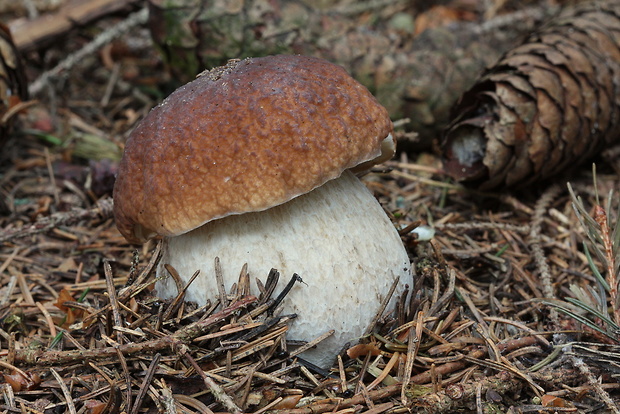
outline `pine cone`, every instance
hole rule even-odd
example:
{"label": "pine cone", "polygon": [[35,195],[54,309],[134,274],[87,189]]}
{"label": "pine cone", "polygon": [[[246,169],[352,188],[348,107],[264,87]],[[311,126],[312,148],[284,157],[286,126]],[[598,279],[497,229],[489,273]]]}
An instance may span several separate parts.
{"label": "pine cone", "polygon": [[24,70],[20,56],[13,42],[9,29],[4,25],[0,24],[0,148],[2,148],[9,136],[12,125],[12,119],[15,114],[12,110],[20,102],[28,100],[28,94],[27,83]]}
{"label": "pine cone", "polygon": [[580,5],[566,10],[550,24],[528,38],[525,43],[509,52],[493,67],[486,72],[471,90],[465,93],[453,111],[452,121],[443,140],[444,164],[446,171],[457,180],[466,181],[482,189],[521,185],[548,178],[587,159],[606,146],[618,141],[620,133],[620,1],[599,1]]}

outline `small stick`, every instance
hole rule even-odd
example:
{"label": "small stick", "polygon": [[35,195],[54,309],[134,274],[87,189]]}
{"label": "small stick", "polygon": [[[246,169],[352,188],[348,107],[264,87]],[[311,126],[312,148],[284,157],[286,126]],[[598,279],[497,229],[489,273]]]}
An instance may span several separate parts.
{"label": "small stick", "polygon": [[81,220],[98,218],[105,219],[112,217],[113,202],[111,198],[107,198],[97,202],[95,207],[88,209],[75,208],[68,212],[63,212],[55,213],[30,225],[19,227],[21,228],[6,230],[0,234],[0,243],[6,242],[15,238],[21,238],[45,232],[62,225],[70,225]]}
{"label": "small stick", "polygon": [[189,352],[189,348],[183,344],[179,344],[179,352],[181,355],[193,368],[201,377],[206,385],[212,393],[216,400],[222,404],[230,412],[234,414],[241,414],[242,410],[237,406],[228,394],[214,381],[208,376],[205,373],[192,357]]}
{"label": "small stick", "polygon": [[[7,259],[0,266],[0,274],[1,274],[7,269],[10,264],[17,256],[20,250],[20,246],[18,246],[14,248],[14,249]],[[6,302],[6,300],[4,300],[0,303],[2,303]]]}
{"label": "small stick", "polygon": [[[170,304],[164,313],[162,318],[165,322],[170,318],[173,313],[179,309],[184,304],[183,301],[187,290],[192,283],[197,277],[200,273],[200,270],[197,270],[192,276],[188,282],[182,288],[178,293],[174,300]],[[169,272],[175,268],[170,267],[165,267]]]}
{"label": "small stick", "polygon": [[0,360],[0,367],[3,367],[11,370],[18,373],[19,374],[24,378],[28,378],[29,376],[27,373],[15,366],[11,363]]}
{"label": "small stick", "polygon": [[[267,302],[271,297],[278,283],[280,274],[276,269],[272,268],[269,273],[266,282],[264,286],[264,290],[265,291],[261,290],[260,300],[259,304],[261,305]],[[259,290],[261,286],[259,283]],[[257,282],[261,281],[257,279]]]}
{"label": "small stick", "polygon": [[602,241],[607,268],[607,274],[609,289],[610,301],[612,306],[615,323],[620,325],[620,304],[618,298],[618,283],[616,271],[616,255],[614,251],[614,246],[610,236],[611,230],[610,230],[607,212],[604,208],[597,204],[594,208],[594,219],[600,227],[600,234]]}
{"label": "small stick", "polygon": [[[107,291],[109,298],[113,316],[114,320],[114,326],[123,327],[116,291],[114,285],[112,271],[111,266],[108,260],[104,260],[104,271],[106,283]],[[121,332],[118,332],[117,335],[120,343],[122,340],[123,336]]]}
{"label": "small stick", "polygon": [[161,254],[162,246],[162,241],[159,241],[156,245],[155,249],[147,265],[133,282],[130,286],[127,287],[120,290],[118,296],[119,301],[124,302],[131,297],[135,296],[145,288],[149,285],[145,283],[150,275],[152,270],[159,259]]}
{"label": "small stick", "polygon": [[27,283],[26,280],[25,276],[23,273],[19,272],[18,274],[17,272],[17,281],[22,294],[23,299],[25,304],[34,306],[35,302],[32,296]]}
{"label": "small stick", "polygon": [[448,270],[449,281],[447,288],[443,294],[433,305],[430,309],[428,313],[430,315],[434,315],[440,310],[444,308],[444,307],[452,297],[454,295],[455,289],[456,273],[453,267]]}
{"label": "small stick", "polygon": [[335,330],[332,329],[309,342],[290,353],[291,358],[304,352],[309,349],[310,349],[315,346],[319,343],[335,333]]}
{"label": "small stick", "polygon": [[357,395],[365,386],[363,381],[369,365],[371,357],[371,352],[368,352],[365,357],[359,372],[359,376],[356,387],[353,395]]}
{"label": "small stick", "polygon": [[344,366],[341,355],[337,355],[337,359],[339,372],[340,382],[340,391],[341,393],[346,391],[347,389],[347,383],[346,374],[344,368]]}
{"label": "small stick", "polygon": [[475,393],[475,397],[477,412],[479,414],[483,414],[482,401],[482,396],[481,398],[482,392],[482,384],[480,381],[476,386]]}
{"label": "small stick", "polygon": [[280,293],[273,303],[270,306],[268,310],[268,315],[272,315],[275,310],[280,304],[293,287],[295,282],[299,282],[303,283],[303,279],[295,272],[292,277],[289,281],[285,287]]}
{"label": "small stick", "polygon": [[44,151],[46,163],[47,168],[49,176],[55,203],[56,205],[60,205],[60,198],[58,188],[56,184],[55,175],[53,169],[49,151],[48,147],[44,147]]}
{"label": "small stick", "polygon": [[400,352],[394,352],[391,358],[385,366],[383,370],[379,376],[375,378],[375,379],[372,383],[368,385],[367,390],[369,391],[377,386],[387,377],[394,366],[400,357]]}
{"label": "small stick", "polygon": [[126,356],[147,352],[156,352],[168,347],[172,344],[190,342],[196,337],[201,335],[214,324],[223,320],[231,314],[257,301],[256,297],[247,297],[236,302],[227,308],[216,314],[187,326],[172,334],[159,338],[139,343],[131,342],[114,347],[99,348],[83,350],[53,351],[34,351],[27,349],[16,350],[14,360],[24,364],[35,365],[60,365],[88,359],[101,359],[117,357],[117,351]]}
{"label": "small stick", "polygon": [[[545,297],[550,299],[555,298],[553,283],[553,279],[551,275],[551,271],[542,246],[542,226],[547,208],[560,193],[562,190],[559,186],[555,185],[549,188],[541,197],[536,204],[530,227],[529,241],[531,250],[533,254],[534,260],[539,271],[539,275],[543,293]],[[551,308],[549,315],[554,327],[560,326],[559,315],[555,309]]]}
{"label": "small stick", "polygon": [[226,292],[226,290],[223,279],[223,275],[220,261],[220,257],[216,257],[214,262],[215,274],[220,302],[223,308],[227,307],[228,302]]}
{"label": "small stick", "polygon": [[50,314],[40,302],[36,302],[36,305],[43,315],[46,322],[47,322],[50,333],[50,336],[53,340],[57,335],[56,327]]}
{"label": "small stick", "polygon": [[50,368],[50,371],[58,383],[65,397],[66,402],[68,410],[70,414],[77,414],[77,412],[70,392],[60,375],[53,369],[55,368]]}
{"label": "small stick", "polygon": [[410,328],[408,334],[407,352],[405,369],[402,386],[401,395],[401,401],[404,406],[409,406],[409,399],[407,395],[407,392],[413,370],[415,360],[419,347],[421,335],[421,328],[423,316],[423,312],[419,312],[416,325],[416,329]]}
{"label": "small stick", "polygon": [[158,366],[161,355],[159,352],[153,358],[149,367],[146,373],[143,381],[141,385],[137,396],[134,404],[131,411],[131,414],[138,414],[140,407],[147,392],[150,384],[153,378],[155,372]]}
{"label": "small stick", "polygon": [[[117,412],[121,402],[119,389],[115,386],[114,382],[102,369],[93,363],[89,361],[88,365],[97,372],[105,379],[108,384],[109,388],[109,397],[106,405],[103,412],[108,412],[112,413]],[[127,405],[130,406],[131,400],[128,400]]]}
{"label": "small stick", "polygon": [[376,324],[382,316],[390,301],[393,294],[399,283],[400,278],[396,278],[392,284],[391,287],[372,320],[362,335],[366,336],[371,334]]}
{"label": "small stick", "polygon": [[117,353],[125,378],[127,388],[126,391],[126,404],[129,409],[132,405],[132,398],[131,377],[126,359],[122,353],[118,351],[118,348],[116,348]]}

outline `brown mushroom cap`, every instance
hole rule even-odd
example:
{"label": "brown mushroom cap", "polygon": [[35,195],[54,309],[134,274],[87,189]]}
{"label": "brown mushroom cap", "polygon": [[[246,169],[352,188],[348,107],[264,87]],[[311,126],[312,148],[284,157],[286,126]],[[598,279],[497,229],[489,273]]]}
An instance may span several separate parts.
{"label": "brown mushroom cap", "polygon": [[119,231],[131,242],[143,241],[155,235],[174,236],[188,232],[212,220],[234,214],[264,210],[286,202],[340,176],[343,171],[376,157],[381,153],[381,143],[393,128],[387,112],[363,86],[349,76],[342,67],[317,58],[303,56],[281,55],[236,61],[204,73],[195,80],[178,89],[151,111],[132,133],[127,142],[114,189],[114,214]]}

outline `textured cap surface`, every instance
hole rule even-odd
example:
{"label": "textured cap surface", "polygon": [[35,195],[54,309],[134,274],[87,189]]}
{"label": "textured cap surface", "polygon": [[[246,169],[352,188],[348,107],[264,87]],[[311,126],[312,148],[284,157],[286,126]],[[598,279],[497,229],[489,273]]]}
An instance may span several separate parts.
{"label": "textured cap surface", "polygon": [[314,57],[281,55],[236,61],[204,73],[195,80],[178,89],[149,113],[133,132],[127,142],[114,190],[115,217],[118,228],[130,242],[143,241],[155,235],[172,236],[187,232],[211,220],[229,215],[268,209],[307,192],[340,175],[342,171],[377,157],[381,152],[381,143],[392,130],[392,124],[387,113],[366,88],[350,77],[342,67]]}

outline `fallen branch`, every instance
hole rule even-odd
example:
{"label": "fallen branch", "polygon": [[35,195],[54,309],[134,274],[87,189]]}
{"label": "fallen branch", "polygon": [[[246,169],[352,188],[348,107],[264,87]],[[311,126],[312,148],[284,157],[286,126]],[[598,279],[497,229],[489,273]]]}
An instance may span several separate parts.
{"label": "fallen branch", "polygon": [[[23,349],[15,351],[14,361],[17,363],[42,366],[59,365],[87,360],[96,360],[108,358],[118,358],[119,352],[125,356],[134,355],[138,353],[153,353],[169,347],[176,347],[180,343],[189,343],[195,338],[205,333],[212,325],[222,321],[233,313],[257,301],[256,297],[248,296],[232,304],[224,310],[205,319],[189,325],[172,334],[160,338],[139,343],[129,343],[114,347],[90,349],[82,349],[66,351],[43,351]],[[6,352],[2,352],[0,356],[8,354]]]}
{"label": "fallen branch", "polygon": [[54,40],[63,34],[80,25],[84,25],[96,19],[122,10],[138,2],[137,0],[73,0],[68,2],[55,13],[47,13],[33,19],[22,18],[14,21],[9,24],[15,45],[21,52],[25,52],[37,49]]}
{"label": "fallen branch", "polygon": [[13,229],[10,229],[0,233],[0,243],[4,243],[13,239],[26,237],[45,232],[64,225],[70,225],[82,220],[91,220],[95,219],[104,220],[112,217],[113,202],[111,198],[107,198],[97,202],[95,206],[89,209],[74,208],[68,212],[63,212],[55,213],[32,224]]}

